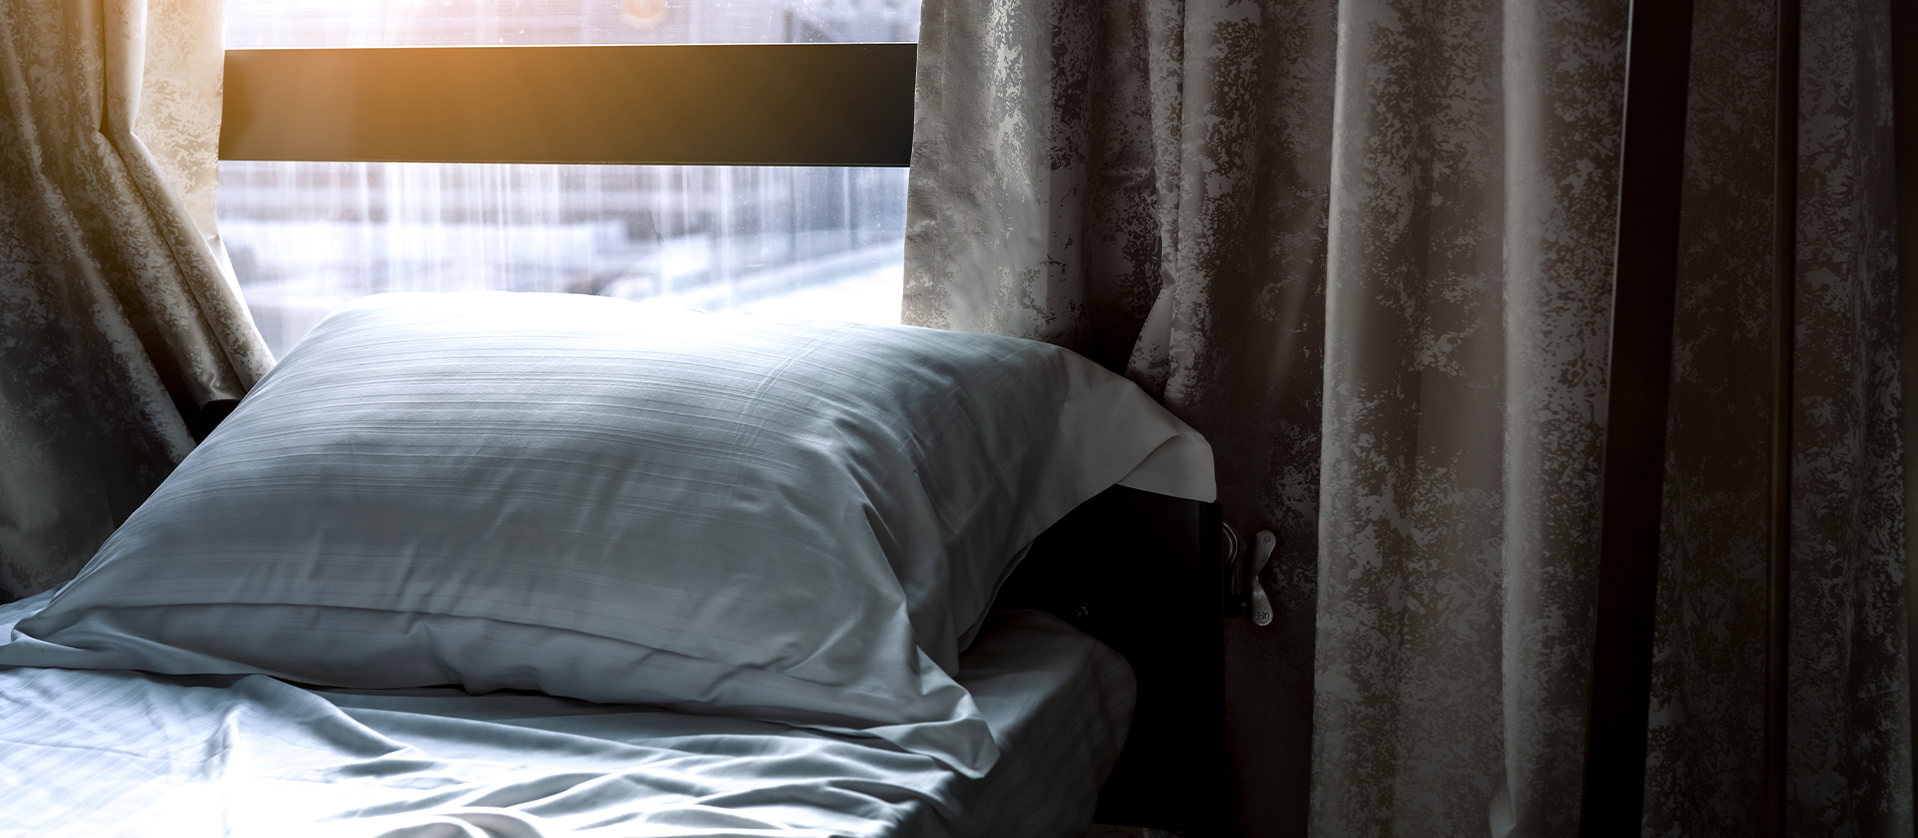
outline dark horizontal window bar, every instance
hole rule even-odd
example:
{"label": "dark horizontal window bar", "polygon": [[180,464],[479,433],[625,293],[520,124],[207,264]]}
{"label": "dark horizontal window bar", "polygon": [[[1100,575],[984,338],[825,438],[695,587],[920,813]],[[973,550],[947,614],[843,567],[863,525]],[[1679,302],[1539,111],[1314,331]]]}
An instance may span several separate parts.
{"label": "dark horizontal window bar", "polygon": [[769,44],[765,45],[526,46],[227,50],[220,158],[228,160],[863,166],[908,166],[911,140],[916,44]]}

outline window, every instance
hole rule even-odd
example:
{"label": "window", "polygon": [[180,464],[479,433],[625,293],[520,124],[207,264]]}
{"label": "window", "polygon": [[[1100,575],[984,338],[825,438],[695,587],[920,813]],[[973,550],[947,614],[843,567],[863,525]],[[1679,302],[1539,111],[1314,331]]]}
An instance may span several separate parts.
{"label": "window", "polygon": [[[656,298],[707,310],[741,310],[786,316],[897,322],[902,274],[906,171],[903,167],[746,166],[650,166],[550,163],[342,162],[223,160],[218,223],[249,305],[271,348],[282,354],[332,308],[357,296],[385,291],[491,289],[591,293],[637,299]],[[228,0],[228,49],[411,46],[869,42],[913,40],[918,32],[915,0],[294,0]],[[674,84],[682,79],[635,79],[635,84]]]}

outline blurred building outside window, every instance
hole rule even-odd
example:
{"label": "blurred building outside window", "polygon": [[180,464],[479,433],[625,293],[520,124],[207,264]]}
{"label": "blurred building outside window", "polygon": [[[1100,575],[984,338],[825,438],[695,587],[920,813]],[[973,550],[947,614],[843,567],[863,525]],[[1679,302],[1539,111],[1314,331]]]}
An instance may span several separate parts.
{"label": "blurred building outside window", "polygon": [[[899,168],[271,162],[222,161],[217,223],[249,307],[275,355],[282,355],[335,306],[373,292],[483,289],[583,293],[667,302],[712,311],[744,311],[792,318],[897,323],[900,309],[907,169]],[[533,44],[763,43],[915,41],[918,23],[918,0],[227,0],[226,44],[230,48]]]}

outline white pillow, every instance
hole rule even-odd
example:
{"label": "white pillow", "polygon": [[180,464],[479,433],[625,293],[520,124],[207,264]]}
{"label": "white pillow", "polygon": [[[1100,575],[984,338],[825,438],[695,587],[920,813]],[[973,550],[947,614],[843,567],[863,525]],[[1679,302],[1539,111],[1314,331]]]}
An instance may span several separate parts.
{"label": "white pillow", "polygon": [[475,693],[510,687],[604,702],[653,704],[867,733],[977,775],[997,753],[972,699],[953,680],[960,635],[983,614],[1007,562],[1040,531],[1150,458],[1185,486],[1211,487],[1210,453],[1203,440],[1127,381],[1066,350],[1027,340],[911,328],[781,322],[681,312],[591,296],[481,293],[368,297],[329,316],[274,370],[67,584],[0,649],[0,664],[194,673],[262,673],[313,684],[374,689],[460,683]]}

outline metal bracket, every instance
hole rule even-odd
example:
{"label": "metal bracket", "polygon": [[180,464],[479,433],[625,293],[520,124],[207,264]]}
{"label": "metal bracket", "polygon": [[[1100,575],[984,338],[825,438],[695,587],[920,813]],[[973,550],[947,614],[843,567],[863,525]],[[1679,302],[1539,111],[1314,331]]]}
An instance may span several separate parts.
{"label": "metal bracket", "polygon": [[1221,543],[1224,571],[1229,580],[1226,616],[1249,616],[1256,625],[1263,626],[1271,624],[1274,616],[1270,600],[1258,578],[1260,573],[1275,551],[1278,540],[1272,532],[1262,530],[1255,534],[1247,551],[1247,545],[1230,525],[1222,523]]}

